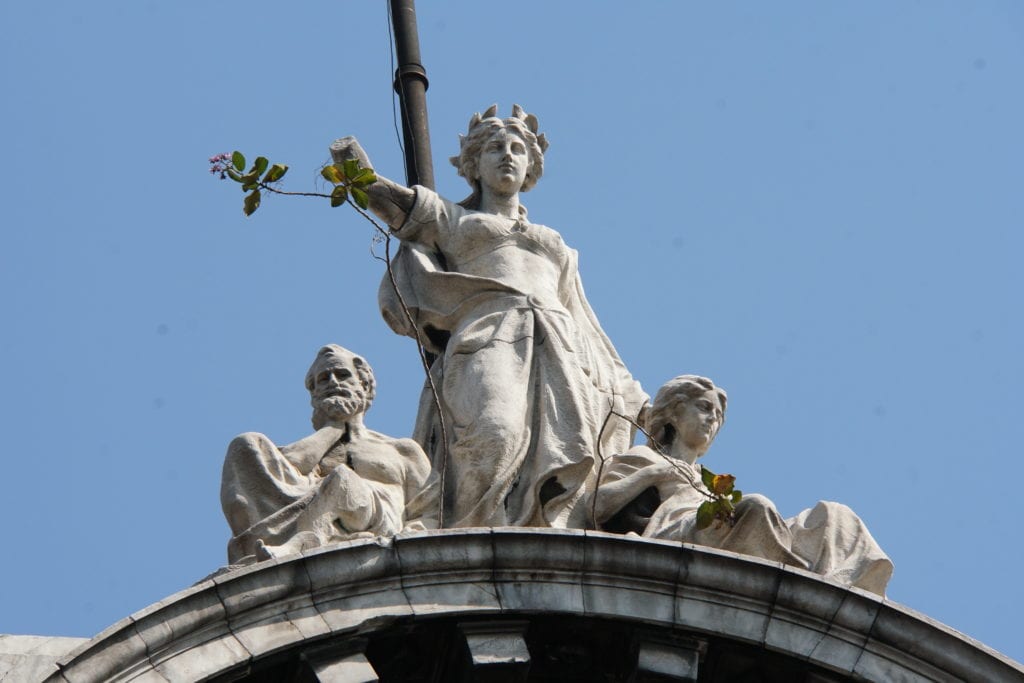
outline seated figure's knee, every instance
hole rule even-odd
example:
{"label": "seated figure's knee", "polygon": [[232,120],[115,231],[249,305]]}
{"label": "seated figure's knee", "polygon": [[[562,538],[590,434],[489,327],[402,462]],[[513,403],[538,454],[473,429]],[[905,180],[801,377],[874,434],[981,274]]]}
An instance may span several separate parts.
{"label": "seated figure's knee", "polygon": [[737,515],[746,514],[754,514],[762,516],[773,514],[778,514],[777,510],[773,502],[765,496],[758,494],[745,494],[736,506]]}
{"label": "seated figure's knee", "polygon": [[773,502],[768,498],[759,494],[745,494],[741,500],[736,506],[736,523],[745,527],[763,529],[774,534],[782,533],[786,527],[786,523]]}
{"label": "seated figure's knee", "polygon": [[248,471],[254,468],[262,469],[268,460],[273,460],[278,451],[275,445],[263,434],[255,432],[247,432],[235,437],[230,443],[225,457],[223,473],[226,478],[230,478],[232,471]]}
{"label": "seated figure's knee", "polygon": [[800,518],[804,527],[811,528],[823,527],[828,524],[841,524],[845,526],[852,524],[859,526],[860,521],[852,509],[843,504],[831,501],[820,501]]}
{"label": "seated figure's knee", "polygon": [[[221,487],[222,504],[227,505],[229,500],[233,500],[240,491],[248,495],[249,483],[262,472],[266,470],[268,461],[272,459],[277,447],[264,435],[253,431],[236,436],[229,444],[223,465]],[[275,471],[281,468],[273,467]]]}
{"label": "seated figure's knee", "polygon": [[235,437],[230,443],[228,449],[228,457],[245,457],[246,454],[258,454],[264,452],[268,446],[273,447],[272,443],[264,434],[256,432],[246,432]]}

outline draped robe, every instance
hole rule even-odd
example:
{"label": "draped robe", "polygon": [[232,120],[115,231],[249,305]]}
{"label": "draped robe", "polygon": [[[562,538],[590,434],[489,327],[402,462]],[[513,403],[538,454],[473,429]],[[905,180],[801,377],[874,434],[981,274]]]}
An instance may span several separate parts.
{"label": "draped robe", "polygon": [[596,501],[597,520],[606,530],[637,533],[647,537],[688,542],[769,559],[814,572],[836,581],[884,595],[894,565],[871,535],[862,520],[847,505],[823,500],[792,518],[783,519],[770,499],[757,494],[744,495],[736,509],[736,522],[733,527],[719,521],[699,531],[696,527],[697,509],[706,498],[707,489],[702,486],[700,467],[676,460],[670,465],[663,456],[646,446],[637,446],[625,453],[611,457],[603,468]]}
{"label": "draped robe", "polygon": [[[414,204],[404,224],[394,232],[403,242],[391,265],[399,288],[426,349],[435,357],[430,370],[442,410],[447,438],[445,449],[433,397],[425,386],[414,435],[445,477],[444,526],[524,526],[585,527],[587,520],[583,501],[594,484],[594,466],[599,444],[603,453],[622,452],[630,445],[631,424],[615,417],[601,430],[610,410],[634,417],[648,398],[625,367],[586,300],[577,268],[577,253],[566,246],[557,232],[545,226],[463,208],[417,185]],[[399,335],[416,336],[387,275],[380,289],[380,306],[385,320]]]}
{"label": "draped robe", "polygon": [[365,428],[358,443],[338,441],[309,472],[299,468],[288,456],[262,433],[245,433],[230,443],[223,467],[221,495],[222,506],[233,535],[228,545],[229,563],[245,564],[258,559],[258,544],[277,548],[284,554],[353,538],[394,535],[403,530],[418,530],[436,527],[438,489],[425,455],[411,439],[394,439]]}

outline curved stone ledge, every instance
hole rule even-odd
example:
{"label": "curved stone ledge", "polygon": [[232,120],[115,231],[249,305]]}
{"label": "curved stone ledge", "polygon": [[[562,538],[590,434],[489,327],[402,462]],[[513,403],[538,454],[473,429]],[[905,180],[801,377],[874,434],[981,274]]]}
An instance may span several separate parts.
{"label": "curved stone ledge", "polygon": [[389,540],[350,542],[252,566],[206,580],[118,622],[62,659],[48,681],[178,681],[210,679],[272,655],[338,637],[372,634],[399,620],[456,617],[516,618],[544,614],[617,620],[690,637],[712,637],[750,644],[803,661],[844,678],[880,681],[955,680],[1024,681],[1024,667],[971,639],[908,608],[780,564],[696,546],[595,532],[537,529],[458,529],[401,535]]}

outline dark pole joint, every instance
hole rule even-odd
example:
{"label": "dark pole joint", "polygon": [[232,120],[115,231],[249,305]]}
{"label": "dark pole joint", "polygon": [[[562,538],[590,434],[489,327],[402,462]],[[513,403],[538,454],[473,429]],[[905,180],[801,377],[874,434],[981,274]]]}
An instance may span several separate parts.
{"label": "dark pole joint", "polygon": [[396,69],[395,73],[394,88],[397,92],[401,92],[402,81],[407,78],[413,78],[422,82],[425,92],[429,87],[429,81],[426,74],[425,68],[419,64],[405,64]]}

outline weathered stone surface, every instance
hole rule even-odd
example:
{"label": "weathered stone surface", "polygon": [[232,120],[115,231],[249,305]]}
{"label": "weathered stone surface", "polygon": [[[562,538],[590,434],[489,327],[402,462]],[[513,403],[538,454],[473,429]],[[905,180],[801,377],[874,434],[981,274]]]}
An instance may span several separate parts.
{"label": "weathered stone surface", "polygon": [[773,610],[765,634],[764,645],[772,649],[799,654],[809,659],[827,636],[822,636],[833,622],[844,600],[844,594],[835,591],[826,583],[817,584],[799,580],[795,573],[782,572]]}
{"label": "weathered stone surface", "polygon": [[[919,614],[859,589],[846,587],[801,570],[724,551],[614,535],[546,529],[466,530],[403,534],[396,542],[350,541],[283,560],[260,564],[238,572],[235,586],[231,574],[195,586],[117,624],[59,661],[60,671],[48,679],[53,682],[117,681],[130,679],[184,681],[227,674],[291,652],[296,657],[310,647],[309,634],[296,627],[290,614],[310,609],[305,592],[329,630],[314,630],[316,642],[346,642],[355,636],[372,640],[376,632],[400,633],[411,625],[424,624],[427,630],[440,620],[530,621],[564,617],[651,632],[758,650],[769,656],[783,656],[790,667],[811,667],[826,677],[861,677],[871,680],[971,680],[1024,682],[1024,667]],[[471,590],[466,604],[457,604],[458,584],[489,586],[500,599],[500,611],[485,612]],[[433,584],[448,602],[435,610],[408,602],[407,586],[415,586],[420,603],[426,601]],[[448,567],[443,572],[430,569],[431,556]],[[647,614],[630,603],[635,599],[653,607]],[[646,662],[668,661],[652,651]],[[456,551],[445,550],[450,532]],[[300,567],[309,575],[308,585],[301,578]],[[408,567],[401,563],[403,552],[411,560]],[[672,572],[673,551],[679,567]],[[661,604],[672,603],[671,614]]]}
{"label": "weathered stone surface", "polygon": [[[833,670],[849,673],[853,672],[869,638],[870,629],[882,606],[881,602],[858,599],[856,592],[852,590],[842,595],[842,601],[832,620],[822,631],[823,635],[820,642],[813,649],[809,657],[810,661],[823,663]],[[800,584],[795,588],[800,591]]]}
{"label": "weathered stone surface", "polygon": [[262,563],[259,567],[252,566],[212,579],[218,596],[228,619],[241,617],[267,604],[286,606],[296,603],[308,605],[311,585],[309,576],[302,563],[283,562],[277,559]]}
{"label": "weathered stone surface", "polygon": [[637,682],[642,683],[664,682],[695,683],[698,679],[701,642],[658,635],[645,635],[638,636],[638,649]]}
{"label": "weathered stone surface", "polygon": [[318,680],[322,683],[375,683],[380,680],[375,670],[363,654],[356,653],[334,660],[313,661],[312,665]]}
{"label": "weathered stone surface", "polygon": [[[333,632],[350,630],[367,621],[382,616],[412,615],[412,609],[402,589],[402,570],[391,540],[378,539],[379,542],[363,541],[352,541],[307,553],[302,559],[310,580],[312,598],[317,610]],[[346,551],[341,555],[336,554],[339,549]]]}
{"label": "weathered stone surface", "polygon": [[628,615],[642,621],[650,620],[663,623],[673,623],[675,616],[675,595],[664,590],[665,585],[675,585],[680,575],[680,546],[676,543],[651,541],[645,554],[635,554],[635,538],[610,533],[587,531],[587,538],[600,538],[600,543],[587,543],[583,569],[584,577],[581,587],[586,614],[595,616],[612,615],[620,617]]}
{"label": "weathered stone surface", "polygon": [[[543,609],[551,612],[584,613],[584,607],[582,586],[579,578],[584,562],[586,536],[584,532],[576,530],[526,530],[510,528],[495,528],[491,534],[494,539],[494,580],[502,610],[509,611]],[[540,551],[544,557],[543,562],[524,563],[522,559]]]}
{"label": "weathered stone surface", "polygon": [[529,670],[531,658],[524,636],[529,624],[525,621],[508,620],[459,623],[459,629],[463,634],[469,654],[469,678],[480,683],[513,683],[517,681],[525,681]]}
{"label": "weathered stone surface", "polygon": [[240,564],[287,555],[345,539],[396,534],[404,528],[422,529],[436,527],[436,481],[430,475],[430,464],[419,445],[411,439],[395,439],[365,428],[362,418],[375,395],[375,379],[367,361],[339,346],[329,344],[320,350],[305,379],[311,395],[315,433],[299,441],[279,448],[261,433],[243,434],[231,442],[224,464],[221,494],[222,507],[234,535],[228,546],[229,563]]}
{"label": "weathered stone surface", "polygon": [[602,465],[594,509],[596,522],[603,529],[704,545],[750,555],[813,571],[827,578],[883,595],[892,571],[892,563],[871,536],[864,524],[848,507],[826,500],[790,519],[783,519],[771,500],[757,494],[745,495],[736,505],[732,523],[717,520],[704,528],[698,521],[700,506],[714,498],[702,481],[701,468],[695,463],[710,447],[725,418],[727,400],[725,392],[706,378],[683,374],[662,386],[644,419],[649,437],[647,446],[638,446],[612,457]]}
{"label": "weathered stone surface", "polygon": [[0,682],[23,683],[40,681],[57,671],[56,660],[85,643],[88,639],[80,638],[15,635],[0,634]]}
{"label": "weathered stone surface", "polygon": [[330,632],[330,628],[317,611],[312,599],[310,579],[303,564],[275,560],[258,567],[250,567],[214,579],[218,596],[224,606],[228,625],[239,641],[254,657],[265,655],[298,639],[319,637]]}
{"label": "weathered stone surface", "polygon": [[[497,107],[473,116],[454,163],[473,189],[471,196],[457,205],[422,187],[408,188],[381,176],[368,189],[371,208],[403,243],[392,263],[399,291],[412,316],[410,321],[389,278],[382,283],[379,299],[384,318],[396,333],[416,337],[438,358],[431,367],[446,427],[443,435],[432,396],[422,399],[415,438],[428,449],[438,470],[443,461],[447,488],[445,527],[506,526],[583,527],[586,495],[599,442],[604,453],[623,452],[630,443],[631,424],[616,418],[600,431],[610,409],[633,418],[647,399],[625,367],[587,302],[579,277],[576,254],[553,229],[528,221],[519,197],[542,176],[546,139],[537,132],[537,119],[516,106],[511,118],[497,118]],[[358,157],[365,166],[370,161],[354,138],[344,138],[331,145],[335,161]]]}
{"label": "weathered stone surface", "polygon": [[338,642],[331,642],[306,648],[302,653],[301,659],[307,662],[313,673],[321,683],[374,683],[379,680],[378,673],[365,656],[366,639],[357,637]]}
{"label": "weathered stone surface", "polygon": [[[405,533],[397,535],[394,541],[403,573],[403,592],[416,616],[447,613],[454,608],[464,611],[497,612],[502,608],[493,580],[493,550],[491,545],[479,543],[480,533],[488,534],[490,530],[472,529],[458,529],[441,532],[446,540],[441,544],[429,533]],[[447,577],[447,581],[439,582],[433,577],[438,574]]]}
{"label": "weathered stone surface", "polygon": [[[989,654],[979,647],[963,647],[963,643],[981,644],[942,626],[939,622],[900,605],[897,609],[881,609],[870,627],[871,640],[854,668],[854,672],[869,678],[879,678],[877,672],[893,670],[892,661],[901,662],[908,655],[927,661],[934,669],[923,669],[919,672],[940,681],[944,673],[952,670],[983,671],[989,662]],[[1010,659],[1000,656],[1001,661],[1009,663]],[[978,678],[977,680],[995,680]]]}
{"label": "weathered stone surface", "polygon": [[146,650],[151,659],[157,660],[173,655],[183,647],[190,647],[189,640],[195,634],[208,629],[219,630],[227,627],[226,614],[223,604],[212,581],[205,581],[150,606],[133,615],[134,628],[146,645]]}
{"label": "weathered stone surface", "polygon": [[[126,617],[107,628],[94,639],[77,648],[58,660],[60,675],[70,683],[85,683],[110,679],[125,669],[147,668],[148,658],[145,643],[136,631],[133,618]],[[72,660],[76,664],[72,667],[67,665]]]}
{"label": "weathered stone surface", "polygon": [[182,647],[174,655],[154,663],[156,670],[169,681],[200,681],[217,673],[234,668],[250,659],[251,655],[232,633],[228,630],[215,638],[203,637],[208,634],[200,634],[188,639],[186,647]]}
{"label": "weathered stone surface", "polygon": [[[675,623],[684,628],[698,628],[703,631],[723,634],[759,645],[763,643],[770,615],[770,606],[774,604],[782,565],[753,558],[741,563],[723,562],[724,557],[741,558],[741,555],[721,551],[701,552],[696,550],[696,546],[686,546],[690,551],[681,555],[685,573],[680,578],[676,599]],[[722,594],[730,595],[730,599],[722,601]]]}
{"label": "weathered stone surface", "polygon": [[175,683],[171,681],[155,669],[145,669],[136,676],[131,677],[131,683]]}
{"label": "weathered stone surface", "polygon": [[327,634],[331,632],[330,627],[324,619],[310,597],[309,604],[286,610],[284,615],[301,634],[304,639],[311,640]]}

